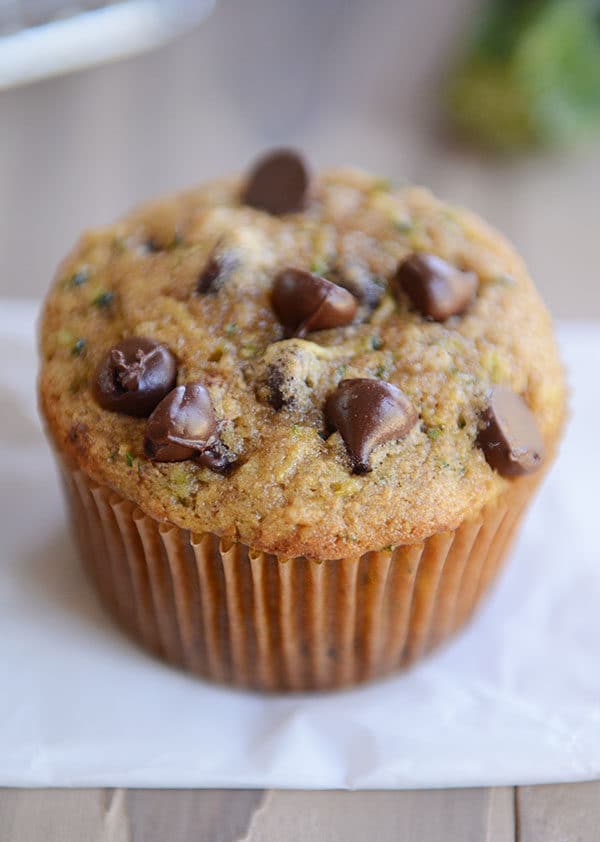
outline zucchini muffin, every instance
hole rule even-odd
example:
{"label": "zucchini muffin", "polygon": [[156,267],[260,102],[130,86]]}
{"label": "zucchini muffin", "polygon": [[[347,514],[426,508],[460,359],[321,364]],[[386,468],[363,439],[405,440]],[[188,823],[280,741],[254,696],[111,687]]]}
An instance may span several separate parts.
{"label": "zucchini muffin", "polygon": [[85,233],[61,266],[45,305],[41,328],[40,405],[61,470],[81,554],[108,608],[131,634],[165,659],[213,680],[269,690],[331,688],[366,680],[406,666],[450,636],[472,613],[499,568],[527,504],[556,451],[565,415],[565,383],[550,320],[521,260],[502,237],[469,212],[441,202],[424,188],[394,184],[353,168],[333,169],[314,175],[299,154],[282,149],[265,156],[247,173],[145,205],[114,225]]}

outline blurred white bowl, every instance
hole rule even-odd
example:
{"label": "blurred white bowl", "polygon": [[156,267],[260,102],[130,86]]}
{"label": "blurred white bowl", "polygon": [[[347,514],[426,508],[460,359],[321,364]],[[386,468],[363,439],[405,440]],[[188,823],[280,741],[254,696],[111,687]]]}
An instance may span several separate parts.
{"label": "blurred white bowl", "polygon": [[122,0],[118,2],[76,2],[66,3],[62,0],[0,0],[0,89],[42,78],[67,72],[150,49],[191,28],[212,10],[215,0]]}

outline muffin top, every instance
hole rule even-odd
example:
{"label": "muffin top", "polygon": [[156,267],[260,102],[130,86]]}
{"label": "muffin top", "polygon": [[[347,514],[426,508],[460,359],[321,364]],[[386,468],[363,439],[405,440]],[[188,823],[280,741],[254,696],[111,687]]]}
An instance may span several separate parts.
{"label": "muffin top", "polygon": [[423,188],[396,184],[355,169],[333,169],[313,175],[299,156],[283,151],[262,159],[249,173],[146,204],[114,225],[87,232],[61,265],[45,305],[41,326],[41,403],[51,437],[66,460],[137,503],[147,513],[198,533],[209,531],[283,557],[339,558],[420,540],[480,510],[522,474],[538,469],[557,441],[565,412],[565,384],[550,320],[521,260],[503,238],[470,213],[439,201]]}

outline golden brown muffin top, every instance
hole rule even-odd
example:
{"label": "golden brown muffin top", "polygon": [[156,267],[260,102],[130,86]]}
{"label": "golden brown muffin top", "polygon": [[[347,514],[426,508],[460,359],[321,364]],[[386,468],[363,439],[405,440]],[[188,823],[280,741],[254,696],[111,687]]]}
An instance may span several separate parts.
{"label": "golden brown muffin top", "polygon": [[[524,399],[548,448],[557,441],[565,410],[565,384],[550,320],[521,260],[503,238],[470,213],[441,202],[419,186],[397,186],[356,169],[333,169],[318,174],[311,183],[304,211],[272,213],[249,205],[248,176],[215,182],[173,197],[146,204],[114,225],[87,232],[61,265],[45,305],[41,328],[41,402],[50,433],[60,451],[94,478],[134,501],[147,513],[196,532],[211,531],[278,555],[333,559],[421,539],[441,529],[453,528],[467,515],[477,512],[516,479],[500,475],[486,460],[479,437],[494,385],[505,385]],[[225,474],[189,458],[174,462],[151,461],[144,451],[147,420],[101,408],[94,396],[94,377],[103,358],[120,341],[133,335],[161,342],[176,358],[178,384],[204,384],[211,399],[222,448],[233,467]],[[415,414],[395,427],[397,437],[374,446],[361,474],[334,423],[326,417],[326,403],[342,381],[361,377],[399,387]],[[475,279],[463,312],[438,321],[425,317],[398,278],[399,268],[413,255],[437,256]],[[341,300],[342,325],[322,330],[323,310],[294,326],[294,284],[290,314],[273,297],[274,286],[283,269],[306,270],[351,292],[356,306]]]}

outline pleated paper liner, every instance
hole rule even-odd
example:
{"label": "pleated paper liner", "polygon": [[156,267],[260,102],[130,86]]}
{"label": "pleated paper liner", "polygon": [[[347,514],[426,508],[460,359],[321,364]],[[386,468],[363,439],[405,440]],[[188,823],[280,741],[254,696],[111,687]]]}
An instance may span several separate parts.
{"label": "pleated paper liner", "polygon": [[80,552],[105,605],[127,631],[152,652],[174,664],[213,681],[269,691],[331,689],[366,681],[405,667],[449,638],[473,613],[501,565],[538,480],[531,478],[517,480],[503,497],[455,530],[439,533],[418,544],[400,546],[391,551],[368,552],[360,557],[320,562],[299,558],[284,560],[208,533],[199,535],[153,519],[119,494],[90,480],[83,472],[62,467],[64,484]]}

